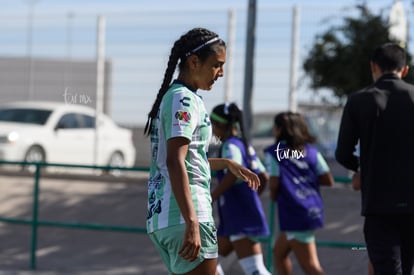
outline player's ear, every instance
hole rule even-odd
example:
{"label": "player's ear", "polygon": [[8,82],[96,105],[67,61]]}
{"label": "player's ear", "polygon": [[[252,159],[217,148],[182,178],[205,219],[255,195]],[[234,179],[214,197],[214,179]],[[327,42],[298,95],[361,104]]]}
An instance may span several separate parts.
{"label": "player's ear", "polygon": [[189,69],[193,69],[197,68],[197,65],[198,67],[200,61],[198,56],[194,54],[190,55],[187,59],[187,61],[189,68]]}
{"label": "player's ear", "polygon": [[401,71],[401,77],[403,78],[408,74],[409,70],[409,66],[405,66]]}

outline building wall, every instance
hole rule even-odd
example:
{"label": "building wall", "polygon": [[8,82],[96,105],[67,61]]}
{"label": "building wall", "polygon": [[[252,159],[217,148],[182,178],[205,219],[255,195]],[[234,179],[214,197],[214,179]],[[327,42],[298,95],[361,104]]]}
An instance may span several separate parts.
{"label": "building wall", "polygon": [[[95,108],[96,104],[96,60],[76,60],[68,61],[63,59],[43,58],[11,57],[0,57],[0,102],[21,101],[34,100],[39,101],[44,100],[86,105]],[[104,99],[104,113],[111,115],[112,66],[111,62],[105,61],[105,68]]]}

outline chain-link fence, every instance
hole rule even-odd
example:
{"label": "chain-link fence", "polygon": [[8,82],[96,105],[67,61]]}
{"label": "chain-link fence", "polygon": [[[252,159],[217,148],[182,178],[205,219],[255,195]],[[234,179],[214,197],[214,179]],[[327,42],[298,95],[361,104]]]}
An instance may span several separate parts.
{"label": "chain-link fence", "polygon": [[[49,99],[65,101],[65,91],[77,96],[90,95],[92,105],[96,102],[95,89],[96,75],[94,71],[96,59],[97,14],[84,14],[80,7],[64,16],[43,14],[39,11],[33,12],[32,17],[8,15],[0,17],[0,101],[38,99]],[[105,54],[107,62],[106,87],[107,112],[119,123],[131,125],[142,125],[161,83],[170,50],[175,40],[188,29],[197,26],[202,26],[215,31],[227,41],[229,36],[228,31],[229,11],[225,9],[213,10],[185,10],[113,13],[102,14],[106,18],[105,39]],[[291,60],[293,7],[289,5],[266,7],[260,6],[257,11],[256,37],[255,46],[253,112],[272,111],[288,108],[288,96]],[[314,101],[314,93],[308,89],[306,78],[301,68],[301,63],[311,47],[315,35],[340,22],[343,17],[357,12],[351,2],[348,7],[321,6],[309,5],[299,6],[299,20],[298,61],[296,65],[298,88],[297,95],[298,101]],[[241,105],[243,97],[245,48],[246,42],[247,9],[234,9],[235,21],[233,31],[234,39],[232,58],[230,91],[224,91],[225,79],[220,79],[212,91],[202,93],[208,109],[224,100],[224,92],[231,92],[231,99]],[[386,11],[389,7],[376,7],[376,11],[382,8]]]}

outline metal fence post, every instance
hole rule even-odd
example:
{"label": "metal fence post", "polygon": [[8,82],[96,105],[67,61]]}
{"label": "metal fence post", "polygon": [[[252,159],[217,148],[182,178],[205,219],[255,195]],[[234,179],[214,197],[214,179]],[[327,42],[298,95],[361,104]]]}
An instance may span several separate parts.
{"label": "metal fence post", "polygon": [[100,15],[97,19],[97,32],[96,51],[97,49],[96,58],[96,95],[95,118],[95,122],[94,145],[94,165],[98,165],[99,144],[100,142],[98,133],[99,131],[99,118],[104,110],[104,99],[105,73],[105,28],[106,22],[105,17]]}
{"label": "metal fence post", "polygon": [[272,200],[270,200],[269,205],[269,225],[268,223],[270,235],[269,236],[267,250],[267,261],[266,265],[268,270],[271,272],[273,271],[273,252],[274,234],[275,234],[274,230],[275,226],[274,227],[275,207],[275,202]]}
{"label": "metal fence post", "polygon": [[289,88],[289,110],[293,112],[297,112],[297,103],[296,99],[297,87],[297,70],[298,72],[297,66],[298,52],[299,30],[299,9],[296,4],[293,8],[292,30],[291,51],[290,67]]}
{"label": "metal fence post", "polygon": [[36,261],[37,239],[38,217],[38,212],[39,190],[40,167],[41,167],[39,163],[36,163],[35,179],[34,183],[33,196],[32,222],[31,220],[32,225],[32,229],[31,250],[31,262],[30,267],[32,270],[36,269]]}
{"label": "metal fence post", "polygon": [[254,74],[255,35],[256,31],[256,24],[257,2],[256,0],[249,0],[248,3],[247,31],[246,38],[245,64],[244,81],[243,108],[243,115],[244,129],[250,129],[245,133],[248,141],[250,141],[251,137],[252,115],[252,105]]}

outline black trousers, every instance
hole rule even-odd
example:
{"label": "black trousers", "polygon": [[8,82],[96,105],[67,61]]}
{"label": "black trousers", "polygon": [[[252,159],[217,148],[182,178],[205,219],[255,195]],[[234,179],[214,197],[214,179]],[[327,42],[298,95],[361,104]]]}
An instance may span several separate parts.
{"label": "black trousers", "polygon": [[364,226],[364,234],[369,257],[375,271],[375,275],[411,275],[414,263],[414,214],[408,215],[384,215],[366,216]]}

